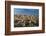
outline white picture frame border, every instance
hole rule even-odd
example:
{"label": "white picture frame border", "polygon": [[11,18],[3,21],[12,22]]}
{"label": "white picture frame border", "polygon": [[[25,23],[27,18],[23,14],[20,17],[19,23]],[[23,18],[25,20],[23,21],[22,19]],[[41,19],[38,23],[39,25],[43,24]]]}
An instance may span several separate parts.
{"label": "white picture frame border", "polygon": [[[24,31],[35,30],[42,30],[42,7],[40,6],[28,6],[16,5],[11,5],[11,29],[10,27],[11,31]],[[15,29],[14,24],[14,8],[21,8],[32,9],[39,9],[39,27],[16,27]]]}

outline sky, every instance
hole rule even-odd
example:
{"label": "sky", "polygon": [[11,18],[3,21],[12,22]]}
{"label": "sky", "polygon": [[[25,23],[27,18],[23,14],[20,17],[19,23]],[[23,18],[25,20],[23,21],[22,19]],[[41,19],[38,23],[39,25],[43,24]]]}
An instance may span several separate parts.
{"label": "sky", "polygon": [[25,15],[33,15],[38,16],[39,14],[39,9],[28,9],[24,8],[26,9],[22,8],[14,8],[14,15],[18,14]]}

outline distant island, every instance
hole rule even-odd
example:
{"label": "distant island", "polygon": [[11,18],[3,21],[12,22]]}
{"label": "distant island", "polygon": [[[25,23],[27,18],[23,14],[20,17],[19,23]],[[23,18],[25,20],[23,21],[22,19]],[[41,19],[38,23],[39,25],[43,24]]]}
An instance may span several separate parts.
{"label": "distant island", "polygon": [[25,15],[20,15],[16,14],[15,16],[14,14],[14,27],[34,27],[39,26],[39,20],[38,16],[30,15],[31,16]]}

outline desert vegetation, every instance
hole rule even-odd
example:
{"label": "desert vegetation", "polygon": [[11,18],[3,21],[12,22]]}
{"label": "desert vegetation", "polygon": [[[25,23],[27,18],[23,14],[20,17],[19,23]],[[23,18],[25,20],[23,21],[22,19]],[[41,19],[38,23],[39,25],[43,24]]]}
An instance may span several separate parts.
{"label": "desert vegetation", "polygon": [[38,19],[38,16],[29,15],[31,16],[25,15],[14,15],[14,27],[33,27],[38,26],[38,21],[39,23]]}

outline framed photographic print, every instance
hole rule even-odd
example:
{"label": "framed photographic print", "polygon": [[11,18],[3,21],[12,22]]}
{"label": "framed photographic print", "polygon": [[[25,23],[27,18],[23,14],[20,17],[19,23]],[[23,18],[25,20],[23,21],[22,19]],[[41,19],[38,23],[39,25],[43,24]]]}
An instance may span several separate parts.
{"label": "framed photographic print", "polygon": [[45,31],[45,10],[44,3],[40,3],[32,2],[26,2],[14,1],[5,1],[5,34],[8,35],[14,35],[23,34],[27,34],[40,33],[44,33]]}

